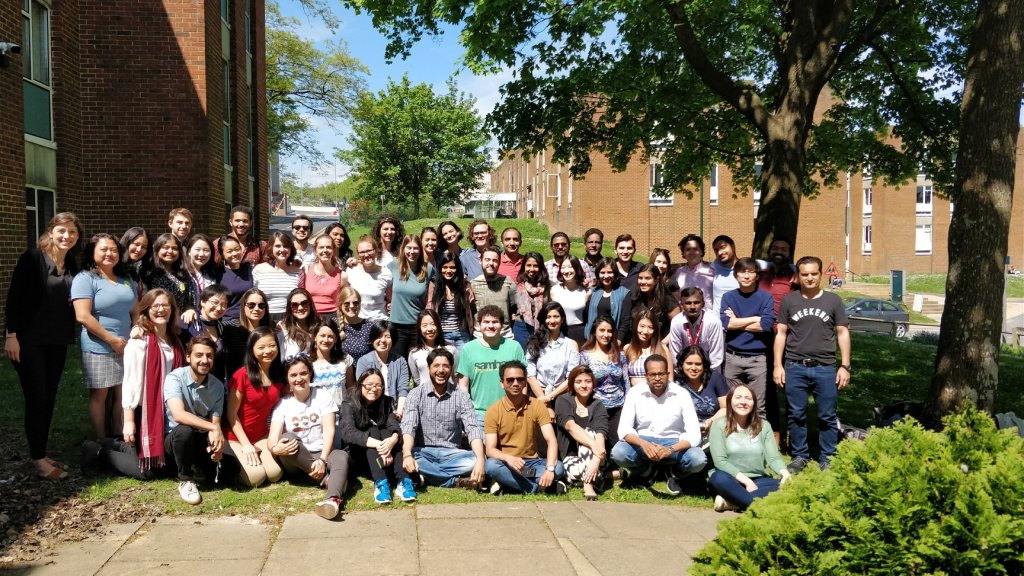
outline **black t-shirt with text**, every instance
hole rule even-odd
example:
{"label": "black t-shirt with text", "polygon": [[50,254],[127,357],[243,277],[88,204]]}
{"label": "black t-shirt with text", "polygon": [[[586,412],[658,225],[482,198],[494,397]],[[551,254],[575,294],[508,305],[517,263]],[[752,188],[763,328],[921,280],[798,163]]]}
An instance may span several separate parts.
{"label": "black t-shirt with text", "polygon": [[834,364],[836,356],[836,326],[848,326],[849,320],[841,299],[833,293],[821,291],[818,297],[811,299],[804,298],[800,292],[794,292],[785,296],[781,303],[777,319],[779,325],[784,325],[788,327],[785,350],[785,358],[790,361],[815,360],[825,364]]}

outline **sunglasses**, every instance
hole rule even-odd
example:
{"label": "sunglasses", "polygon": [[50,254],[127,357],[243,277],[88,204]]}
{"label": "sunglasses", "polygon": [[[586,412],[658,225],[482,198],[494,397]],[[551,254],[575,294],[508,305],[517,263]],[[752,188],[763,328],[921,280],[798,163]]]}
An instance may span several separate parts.
{"label": "sunglasses", "polygon": [[309,300],[305,300],[301,301],[293,301],[288,304],[292,310],[305,309],[309,307]]}
{"label": "sunglasses", "polygon": [[360,306],[360,302],[356,301],[358,302],[345,302],[340,305],[344,308],[357,308]]}
{"label": "sunglasses", "polygon": [[307,231],[311,230],[311,226],[295,225],[297,226],[292,226],[292,229],[298,231]]}
{"label": "sunglasses", "polygon": [[250,310],[254,310],[258,308],[263,310],[267,310],[267,304],[264,302],[247,302],[245,305],[246,308]]}
{"label": "sunglasses", "polygon": [[503,380],[507,383],[525,383],[527,379],[526,379],[525,375],[524,377],[507,377]]}

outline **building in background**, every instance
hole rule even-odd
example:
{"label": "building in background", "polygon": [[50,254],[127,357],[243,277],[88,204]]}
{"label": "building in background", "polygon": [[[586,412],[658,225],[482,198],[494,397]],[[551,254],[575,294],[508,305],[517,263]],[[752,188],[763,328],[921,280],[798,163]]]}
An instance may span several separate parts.
{"label": "building in background", "polygon": [[[649,254],[655,247],[668,248],[675,263],[681,259],[676,243],[686,234],[697,233],[708,243],[708,260],[712,259],[710,241],[719,233],[733,236],[740,254],[748,254],[753,244],[753,225],[761,192],[735,187],[728,168],[718,165],[692,194],[680,191],[667,198],[653,196],[651,190],[660,177],[660,165],[633,161],[624,172],[613,172],[606,158],[597,153],[591,156],[593,167],[583,180],[571,180],[566,166],[551,162],[551,151],[529,158],[515,151],[505,155],[491,173],[491,191],[496,194],[515,194],[519,215],[531,215],[556,230],[579,238],[588,227],[600,227],[609,241],[619,234],[630,233],[637,241],[637,254]],[[939,197],[925,174],[918,175],[916,181],[895,185],[872,179],[869,173],[850,173],[841,187],[821,187],[817,198],[802,198],[795,252],[797,257],[811,253],[822,258],[827,268],[833,261],[840,274],[863,275],[888,274],[893,268],[912,273],[945,273],[948,265],[948,234],[953,204]],[[1024,133],[1018,140],[1012,219],[1008,255],[1018,269],[1024,261]]]}
{"label": "building in background", "polygon": [[20,54],[8,56],[9,67],[0,69],[0,244],[0,293],[6,294],[10,273],[20,253],[37,238],[54,212],[73,211],[81,218],[88,234],[103,231],[119,235],[128,227],[140,225],[155,233],[166,232],[167,211],[178,206],[189,208],[195,216],[194,231],[225,233],[228,206],[245,203],[256,209],[258,230],[265,230],[269,223],[266,132],[264,0],[0,0],[0,41],[21,44]]}

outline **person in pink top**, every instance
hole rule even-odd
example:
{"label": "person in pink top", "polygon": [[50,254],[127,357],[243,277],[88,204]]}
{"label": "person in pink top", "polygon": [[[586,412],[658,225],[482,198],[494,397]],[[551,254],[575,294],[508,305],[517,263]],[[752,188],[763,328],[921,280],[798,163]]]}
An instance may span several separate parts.
{"label": "person in pink top", "polygon": [[310,294],[315,309],[322,319],[336,319],[338,295],[343,287],[348,285],[347,275],[340,265],[338,260],[336,244],[330,236],[322,235],[315,240],[313,247],[316,261],[309,266],[300,277],[298,287],[303,288]]}
{"label": "person in pink top", "polygon": [[714,269],[703,260],[705,253],[705,244],[701,237],[693,234],[689,234],[681,239],[678,245],[682,254],[683,262],[676,270],[672,278],[680,291],[689,287],[699,288],[704,296],[705,308],[712,310],[713,284],[715,274]]}

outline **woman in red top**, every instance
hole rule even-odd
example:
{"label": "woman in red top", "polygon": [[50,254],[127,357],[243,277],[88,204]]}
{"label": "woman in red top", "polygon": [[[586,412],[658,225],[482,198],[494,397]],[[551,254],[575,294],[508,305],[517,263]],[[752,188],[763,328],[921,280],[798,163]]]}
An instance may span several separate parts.
{"label": "woman in red top", "polygon": [[281,480],[282,470],[272,456],[267,444],[270,414],[284,391],[285,372],[279,356],[277,339],[273,330],[268,327],[259,327],[252,331],[248,339],[244,366],[238,369],[229,381],[227,419],[229,426],[228,438],[230,447],[243,466],[239,478],[246,486],[257,487],[265,481],[274,482]]}

